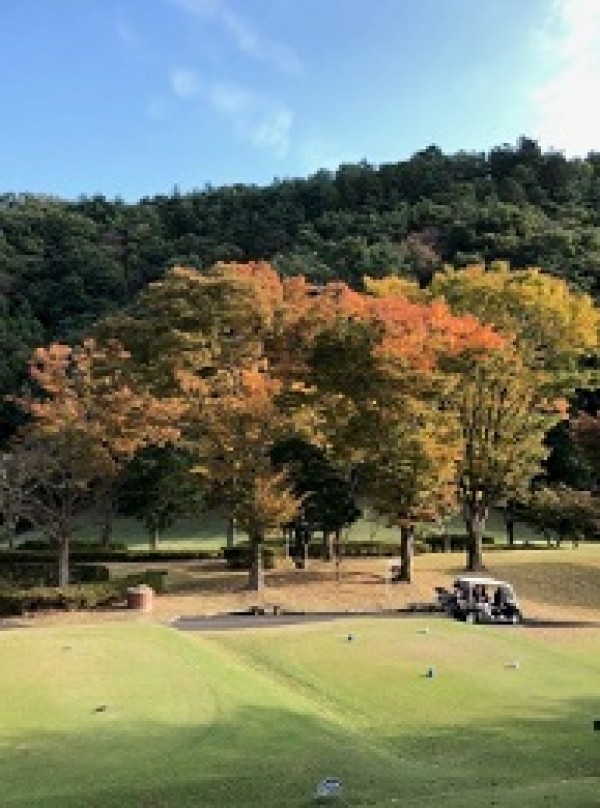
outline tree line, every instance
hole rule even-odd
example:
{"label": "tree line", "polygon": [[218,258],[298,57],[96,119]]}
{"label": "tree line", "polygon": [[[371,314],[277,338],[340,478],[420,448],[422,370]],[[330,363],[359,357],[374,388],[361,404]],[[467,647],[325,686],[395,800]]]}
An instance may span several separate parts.
{"label": "tree line", "polygon": [[[33,351],[29,364],[30,387],[14,397],[14,404],[29,417],[8,443],[0,464],[0,502],[6,527],[14,531],[20,517],[44,528],[58,549],[61,584],[68,582],[69,552],[76,517],[95,497],[109,512],[117,491],[129,490],[129,507],[134,508],[140,480],[145,480],[164,510],[147,508],[148,525],[158,530],[183,492],[191,507],[217,506],[249,536],[251,551],[250,587],[262,587],[264,539],[285,524],[309,521],[327,531],[352,518],[354,495],[399,528],[402,580],[411,580],[415,527],[460,509],[466,526],[468,570],[483,568],[482,538],[490,507],[528,501],[540,524],[569,505],[571,520],[595,517],[597,501],[590,491],[543,486],[548,430],[572,416],[568,427],[590,479],[598,472],[598,418],[569,412],[573,390],[594,384],[600,313],[591,296],[538,269],[513,270],[505,263],[441,269],[426,288],[414,279],[394,275],[363,278],[359,289],[339,281],[317,283],[303,275],[289,277],[265,262],[225,263],[203,270],[178,265],[147,286],[129,307],[103,317],[80,344],[52,342]],[[332,516],[318,499],[310,462],[339,493],[340,512]]]}
{"label": "tree line", "polygon": [[[6,192],[0,196],[0,337],[4,349],[0,361],[0,394],[15,394],[25,381],[27,360],[35,347],[56,340],[71,343],[82,339],[97,320],[130,303],[147,284],[163,277],[170,267],[180,264],[204,271],[219,261],[269,260],[286,278],[299,274],[319,283],[339,280],[360,291],[363,277],[380,278],[390,274],[417,280],[424,288],[446,263],[458,267],[501,260],[515,267],[538,266],[597,297],[600,260],[600,155],[594,152],[584,159],[568,159],[556,152],[543,152],[535,141],[524,137],[514,145],[502,145],[486,153],[459,152],[448,156],[432,145],[404,161],[376,166],[366,162],[342,165],[335,171],[321,171],[305,179],[277,180],[267,187],[239,185],[143,198],[134,205],[96,195],[69,201],[44,196]],[[0,413],[0,438],[6,438],[19,421],[18,409],[4,400]]]}

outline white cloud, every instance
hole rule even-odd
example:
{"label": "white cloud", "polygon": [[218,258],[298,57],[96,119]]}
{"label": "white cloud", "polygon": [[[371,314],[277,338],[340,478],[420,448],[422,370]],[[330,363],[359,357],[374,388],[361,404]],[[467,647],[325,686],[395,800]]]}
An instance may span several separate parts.
{"label": "white cloud", "polygon": [[118,8],[115,12],[114,19],[114,29],[117,36],[124,46],[132,50],[138,48],[140,44],[140,39],[138,33],[126,17],[122,9]]}
{"label": "white cloud", "polygon": [[252,109],[256,102],[256,98],[254,94],[236,84],[229,82],[215,81],[210,84],[207,89],[208,98],[214,107],[223,113],[235,116],[242,114]]}
{"label": "white cloud", "polygon": [[197,75],[194,71],[184,68],[177,68],[171,71],[171,84],[173,91],[178,98],[187,99],[197,97],[201,89],[201,84]]}
{"label": "white cloud", "polygon": [[256,147],[265,149],[273,153],[276,157],[283,158],[288,154],[290,147],[290,136],[293,118],[290,110],[282,106],[277,106],[272,109],[264,111],[253,123],[248,131],[249,140]]}
{"label": "white cloud", "polygon": [[244,17],[231,9],[224,0],[170,0],[180,9],[202,21],[213,20],[222,25],[235,44],[238,50],[255,61],[261,61],[273,65],[280,71],[291,74],[297,74],[302,72],[302,62],[292,48],[262,34]]}
{"label": "white cloud", "polygon": [[279,158],[285,157],[289,151],[293,117],[291,112],[283,103],[252,91],[236,83],[227,81],[207,81],[200,78],[196,72],[186,68],[176,68],[171,73],[171,84],[174,94],[182,100],[196,100],[208,105],[228,121],[238,137],[256,147],[267,151]]}
{"label": "white cloud", "polygon": [[600,0],[554,0],[551,13],[545,23],[543,30],[543,58],[549,69],[548,77],[535,89],[532,97],[535,117],[533,133],[540,141],[543,147],[560,149],[571,155],[584,155],[600,146],[600,106],[598,102],[600,94]]}
{"label": "white cloud", "polygon": [[291,74],[297,74],[302,72],[302,65],[298,56],[290,47],[260,35],[246,20],[224,7],[221,14],[222,21],[236,43],[238,49],[254,60],[270,63],[283,72]]}

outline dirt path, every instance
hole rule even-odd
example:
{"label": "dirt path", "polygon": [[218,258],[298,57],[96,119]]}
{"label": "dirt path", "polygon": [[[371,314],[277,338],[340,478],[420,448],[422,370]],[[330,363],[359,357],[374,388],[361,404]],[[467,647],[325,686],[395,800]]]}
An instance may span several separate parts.
{"label": "dirt path", "polygon": [[[63,612],[0,620],[0,628],[13,625],[30,626],[85,624],[128,621],[170,623],[179,618],[203,618],[260,608],[269,612],[350,615],[365,611],[376,614],[410,609],[411,605],[433,602],[435,586],[450,588],[455,577],[463,572],[463,555],[432,554],[417,558],[414,583],[390,584],[386,577],[389,562],[385,559],[344,560],[339,580],[332,564],[312,560],[307,571],[299,571],[285,563],[266,575],[266,587],[260,594],[246,590],[247,573],[227,571],[221,563],[187,562],[167,565],[169,592],[155,598],[153,612],[148,614],[118,609],[90,612]],[[551,628],[560,625],[566,630],[583,627],[596,631],[600,626],[600,553],[592,550],[584,554],[579,552],[490,554],[489,574],[514,582],[528,627]],[[126,570],[114,565],[113,575],[123,574]],[[248,625],[246,616],[242,625]]]}

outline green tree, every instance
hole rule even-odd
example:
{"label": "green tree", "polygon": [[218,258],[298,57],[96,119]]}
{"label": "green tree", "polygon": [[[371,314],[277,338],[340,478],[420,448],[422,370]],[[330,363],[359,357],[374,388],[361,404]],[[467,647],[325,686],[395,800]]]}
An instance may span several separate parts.
{"label": "green tree", "polygon": [[331,561],[335,553],[332,540],[334,535],[338,541],[343,528],[353,524],[361,514],[355,499],[353,482],[331,463],[324,450],[299,437],[294,437],[284,440],[274,446],[271,456],[276,468],[287,469],[289,481],[293,484],[296,495],[302,500],[301,517],[311,530],[321,530],[323,534],[323,549],[326,558]]}
{"label": "green tree", "polygon": [[165,530],[174,525],[180,517],[198,515],[204,507],[204,499],[191,474],[193,459],[186,453],[172,445],[144,447],[137,451],[122,474],[118,490],[118,500],[119,512],[142,521],[148,531],[150,550],[157,550],[160,536]]}
{"label": "green tree", "polygon": [[17,519],[22,519],[43,531],[57,550],[58,556],[58,575],[59,587],[69,584],[69,547],[78,519],[91,503],[94,485],[102,474],[102,459],[91,441],[84,441],[72,431],[48,434],[31,427],[12,439],[8,452],[4,454],[0,467],[0,505],[5,516],[15,525]]}
{"label": "green tree", "polygon": [[555,537],[558,545],[569,538],[576,543],[581,539],[595,535],[600,525],[598,503],[597,499],[591,492],[576,490],[564,485],[545,487],[535,491],[527,504],[527,520],[538,526],[548,538]]}

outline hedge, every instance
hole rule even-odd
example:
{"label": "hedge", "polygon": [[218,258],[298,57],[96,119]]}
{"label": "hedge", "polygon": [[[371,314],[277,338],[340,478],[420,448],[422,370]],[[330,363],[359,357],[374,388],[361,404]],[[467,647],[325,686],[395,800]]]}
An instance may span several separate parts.
{"label": "hedge", "polygon": [[[424,540],[432,552],[445,552],[448,548],[451,552],[462,551],[466,551],[468,539],[464,534],[449,534],[445,536],[429,536]],[[483,536],[482,541],[483,545],[493,545],[495,540],[490,536]]]}
{"label": "hedge", "polygon": [[[37,562],[17,563],[0,560],[0,580],[13,587],[24,588],[41,586],[46,587],[53,587],[58,585],[58,570],[56,562],[52,563],[46,562]],[[109,570],[105,565],[70,565],[70,579],[72,584],[91,583],[99,583],[108,581],[110,577]]]}
{"label": "hedge", "polygon": [[[99,546],[95,547],[91,546],[84,550],[70,550],[69,556],[72,562],[96,562],[100,563],[123,562],[139,562],[201,560],[212,560],[222,558],[221,550],[158,550],[154,551],[146,550],[108,550]],[[16,549],[14,550],[0,549],[0,567],[5,563],[57,562],[57,551],[50,549],[45,543],[45,549],[40,551]]]}
{"label": "hedge", "polygon": [[[229,547],[222,547],[222,553],[229,569],[246,570],[250,569],[251,563],[251,551],[250,544],[245,542]],[[275,568],[275,552],[273,547],[262,545],[263,568],[268,570]]]}
{"label": "hedge", "polygon": [[[70,548],[71,552],[97,552],[98,550],[113,551],[127,551],[127,545],[122,542],[110,542],[107,546],[101,545],[97,542],[77,539],[70,539]],[[42,552],[48,552],[52,551],[52,544],[49,540],[39,539],[28,539],[19,543],[19,550]]]}
{"label": "hedge", "polygon": [[5,591],[0,591],[0,615],[21,615],[31,612],[46,610],[71,610],[90,609],[112,605],[123,601],[124,593],[121,586],[114,582],[108,582],[104,584],[97,584],[77,585],[59,588],[49,587],[36,587],[25,589],[9,589]]}
{"label": "hedge", "polygon": [[21,615],[42,610],[60,610],[65,611],[86,610],[121,605],[125,605],[127,588],[141,584],[149,585],[159,594],[164,591],[164,579],[167,573],[159,570],[146,570],[146,571],[102,583],[72,585],[60,588],[54,587],[8,588],[0,591],[0,615],[7,616]]}

